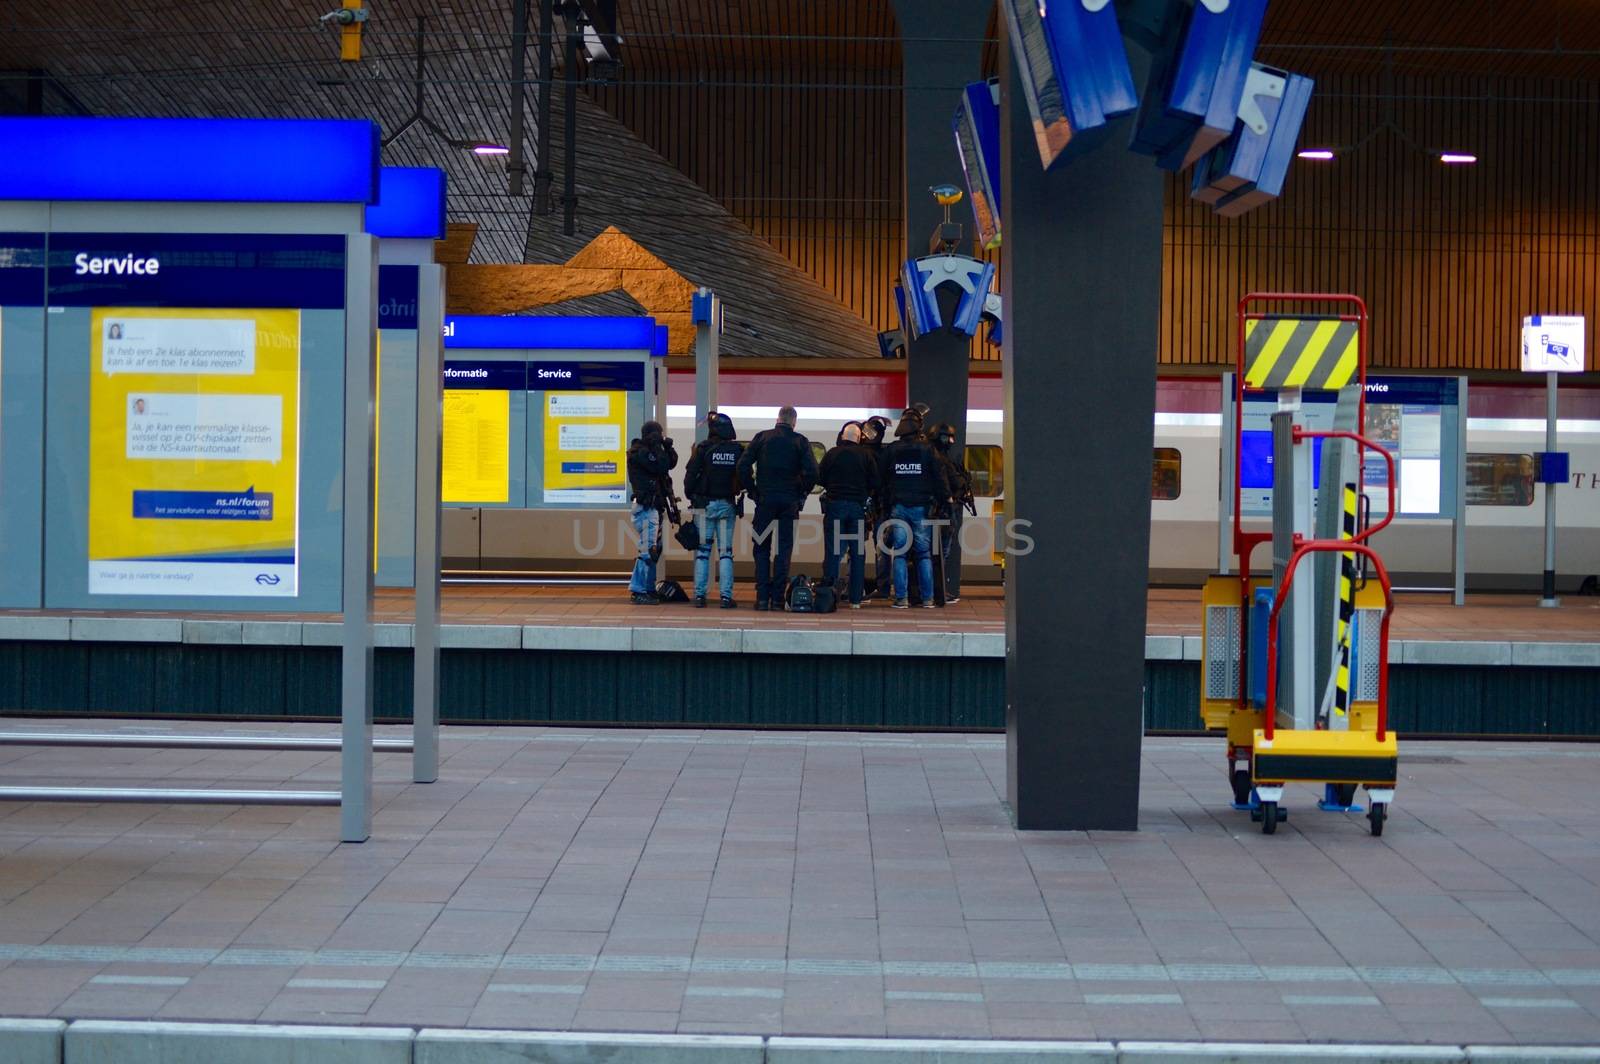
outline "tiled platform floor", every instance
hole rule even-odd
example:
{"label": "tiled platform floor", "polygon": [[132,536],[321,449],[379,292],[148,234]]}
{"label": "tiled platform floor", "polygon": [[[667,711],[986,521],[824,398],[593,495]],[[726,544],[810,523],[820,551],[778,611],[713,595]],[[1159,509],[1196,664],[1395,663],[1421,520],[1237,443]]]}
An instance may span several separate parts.
{"label": "tiled platform floor", "polygon": [[[1364,819],[1315,812],[1309,788],[1292,792],[1292,818],[1271,838],[1226,807],[1219,741],[1149,739],[1143,761],[1139,834],[1014,833],[1002,808],[1003,744],[997,736],[508,729],[446,729],[441,782],[412,786],[405,756],[379,755],[375,838],[359,847],[334,844],[336,810],[217,807],[0,805],[0,1014],[18,1015],[672,1031],[1052,1038],[1596,1043],[1600,1027],[1600,746],[1408,743],[1395,813],[1383,839],[1368,837]],[[330,786],[338,758],[321,754],[11,748],[0,748],[3,781]]]}
{"label": "tiled platform floor", "polygon": [[[800,615],[753,611],[748,586],[740,586],[741,608],[733,611],[687,606],[635,607],[622,588],[566,585],[512,586],[454,585],[443,589],[442,623],[450,624],[597,626],[659,626],[752,629],[771,628],[915,631],[1001,632],[1004,628],[1004,592],[998,587],[968,587],[959,602],[940,610],[893,610],[879,601],[860,611],[843,610],[831,615]],[[1400,640],[1600,642],[1600,597],[1568,596],[1557,609],[1540,609],[1532,595],[1472,595],[1463,608],[1451,607],[1447,595],[1405,594],[1398,596],[1393,635]],[[1199,590],[1151,589],[1147,628],[1149,635],[1200,635]],[[410,591],[383,590],[378,593],[375,620],[381,623],[408,623],[414,618]],[[223,620],[335,620],[335,614],[261,614],[205,613],[204,618]],[[150,611],[124,611],[121,617],[167,617],[173,614]],[[54,615],[93,615],[86,611],[52,611]],[[5,615],[24,616],[37,611],[4,611]]]}

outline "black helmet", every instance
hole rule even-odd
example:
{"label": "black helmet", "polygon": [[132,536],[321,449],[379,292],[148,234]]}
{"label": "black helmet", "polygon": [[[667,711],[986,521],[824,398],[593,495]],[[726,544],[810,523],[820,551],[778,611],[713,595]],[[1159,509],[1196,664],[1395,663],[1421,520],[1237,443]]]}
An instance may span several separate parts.
{"label": "black helmet", "polygon": [[949,448],[956,440],[956,432],[953,426],[947,422],[940,422],[934,426],[930,433],[930,437],[937,447],[943,450]]}
{"label": "black helmet", "polygon": [[649,420],[643,423],[641,430],[641,437],[646,441],[663,438],[664,432],[663,428],[659,422],[654,420]]}
{"label": "black helmet", "polygon": [[909,409],[902,417],[899,423],[895,428],[894,435],[898,438],[917,437],[922,431],[921,421]]}
{"label": "black helmet", "polygon": [[721,440],[731,440],[736,439],[737,434],[731,418],[726,414],[716,411],[710,411],[706,418],[709,438]]}
{"label": "black helmet", "polygon": [[869,417],[863,424],[863,440],[875,443],[880,441],[887,435],[891,423],[889,419],[881,415]]}

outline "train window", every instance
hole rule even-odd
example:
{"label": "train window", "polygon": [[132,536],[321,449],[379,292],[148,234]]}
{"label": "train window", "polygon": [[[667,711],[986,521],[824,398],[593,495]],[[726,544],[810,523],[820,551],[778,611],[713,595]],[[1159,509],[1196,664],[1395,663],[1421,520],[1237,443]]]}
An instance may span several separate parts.
{"label": "train window", "polygon": [[1465,477],[1466,483],[1466,504],[1471,505],[1504,506],[1530,506],[1534,503],[1536,463],[1534,455],[1523,453],[1469,453],[1466,457]]}
{"label": "train window", "polygon": [[1181,453],[1177,448],[1165,447],[1154,448],[1151,482],[1151,500],[1156,501],[1169,501],[1178,499],[1182,489],[1181,479],[1182,459]]}
{"label": "train window", "polygon": [[[815,461],[819,467],[826,454],[828,449],[823,443],[814,440],[808,441]],[[820,483],[813,487],[811,494],[818,495],[822,494],[823,488]]]}
{"label": "train window", "polygon": [[994,445],[968,444],[963,451],[963,462],[972,478],[972,492],[975,497],[997,498],[1004,493],[1004,455],[1002,446]]}

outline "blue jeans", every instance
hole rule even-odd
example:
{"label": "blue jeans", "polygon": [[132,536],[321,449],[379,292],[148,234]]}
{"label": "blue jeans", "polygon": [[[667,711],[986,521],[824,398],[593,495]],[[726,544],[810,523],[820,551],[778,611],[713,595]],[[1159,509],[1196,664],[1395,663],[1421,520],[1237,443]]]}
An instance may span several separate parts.
{"label": "blue jeans", "polygon": [[656,584],[656,569],[661,550],[661,511],[634,502],[631,506],[631,519],[638,543],[638,551],[629,587],[631,592],[639,594],[654,593]]}
{"label": "blue jeans", "polygon": [[695,553],[694,570],[694,596],[698,599],[705,597],[709,587],[710,561],[714,543],[718,554],[718,584],[721,597],[726,600],[732,598],[734,582],[733,561],[733,536],[736,517],[734,503],[730,500],[710,500],[703,512],[696,517],[699,526],[700,544]]}
{"label": "blue jeans", "polygon": [[886,537],[888,546],[893,554],[893,583],[895,600],[906,599],[908,578],[907,541],[909,532],[909,551],[917,566],[919,589],[924,603],[934,602],[933,568],[931,554],[931,527],[928,523],[928,507],[894,504]]}
{"label": "blue jeans", "polygon": [[852,500],[835,500],[828,503],[826,510],[824,581],[825,585],[834,586],[838,581],[842,555],[848,555],[850,568],[849,602],[858,603],[863,599],[865,579],[864,554],[865,526],[865,503]]}
{"label": "blue jeans", "polygon": [[794,539],[795,522],[802,503],[798,500],[780,498],[772,501],[762,500],[756,504],[752,528],[752,548],[757,602],[769,602],[779,609],[783,606]]}

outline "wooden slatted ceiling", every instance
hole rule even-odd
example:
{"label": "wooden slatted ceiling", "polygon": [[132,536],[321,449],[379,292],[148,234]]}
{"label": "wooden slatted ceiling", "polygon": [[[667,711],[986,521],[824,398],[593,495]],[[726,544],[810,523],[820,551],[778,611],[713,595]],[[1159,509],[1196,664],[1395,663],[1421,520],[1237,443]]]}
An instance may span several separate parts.
{"label": "wooden slatted ceiling", "polygon": [[[1332,163],[1296,162],[1282,200],[1236,221],[1221,219],[1189,199],[1185,181],[1168,182],[1161,359],[1168,364],[1222,364],[1232,360],[1234,302],[1249,290],[1354,292],[1367,299],[1373,317],[1372,356],[1375,365],[1410,368],[1516,369],[1521,317],[1533,313],[1576,313],[1600,319],[1600,148],[1593,133],[1600,116],[1600,86],[1515,79],[1401,79],[1395,87],[1406,99],[1393,104],[1393,121],[1421,146],[1474,151],[1481,159],[1476,166],[1448,167],[1387,131]],[[1386,111],[1371,79],[1325,79],[1320,84],[1301,144],[1352,144],[1380,125]],[[1451,97],[1447,107],[1426,97]]]}

